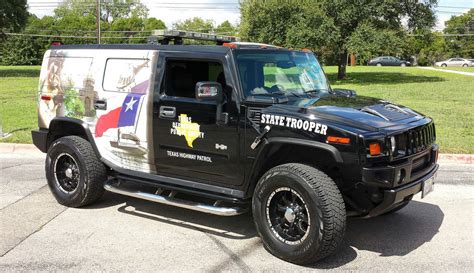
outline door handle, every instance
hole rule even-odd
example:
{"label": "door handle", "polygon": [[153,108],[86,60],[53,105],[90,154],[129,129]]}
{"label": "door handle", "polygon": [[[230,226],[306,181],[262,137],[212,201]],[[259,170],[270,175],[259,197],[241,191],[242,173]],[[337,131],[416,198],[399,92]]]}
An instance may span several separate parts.
{"label": "door handle", "polygon": [[107,104],[106,100],[95,100],[94,105],[94,109],[99,110],[106,110],[107,108]]}
{"label": "door handle", "polygon": [[159,117],[164,118],[175,118],[176,116],[176,109],[175,107],[165,106],[161,106],[159,112]]}

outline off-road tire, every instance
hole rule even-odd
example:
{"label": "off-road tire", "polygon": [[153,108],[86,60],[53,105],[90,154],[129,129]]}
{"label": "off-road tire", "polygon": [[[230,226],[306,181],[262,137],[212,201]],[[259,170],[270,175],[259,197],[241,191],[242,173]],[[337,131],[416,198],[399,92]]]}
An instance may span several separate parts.
{"label": "off-road tire", "polygon": [[[107,170],[105,165],[99,160],[94,151],[91,144],[83,138],[76,136],[67,136],[58,139],[52,143],[47,153],[45,168],[48,184],[51,191],[58,202],[63,205],[70,207],[82,207],[93,203],[100,199],[104,192],[103,184],[107,177]],[[65,155],[72,157],[77,164],[79,172],[79,177],[77,185],[74,191],[67,193],[63,191],[54,172],[55,164],[59,157]]]}
{"label": "off-road tire", "polygon": [[[306,264],[313,263],[328,256],[335,251],[343,239],[346,223],[346,213],[344,201],[339,190],[333,180],[324,173],[310,166],[296,163],[289,163],[272,168],[263,175],[256,186],[253,198],[252,206],[254,221],[258,232],[263,241],[264,248],[278,258],[297,264]],[[278,238],[270,226],[267,216],[267,204],[273,193],[283,187],[287,187],[297,192],[302,198],[307,207],[310,220],[310,224],[307,230],[308,235],[298,244],[288,244]]]}

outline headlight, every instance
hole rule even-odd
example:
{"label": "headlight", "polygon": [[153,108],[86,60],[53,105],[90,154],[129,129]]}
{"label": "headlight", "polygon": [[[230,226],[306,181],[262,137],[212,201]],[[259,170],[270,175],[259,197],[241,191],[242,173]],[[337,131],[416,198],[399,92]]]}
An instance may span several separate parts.
{"label": "headlight", "polygon": [[395,152],[396,148],[396,140],[394,136],[393,136],[391,137],[390,138],[391,146],[391,150],[392,154]]}

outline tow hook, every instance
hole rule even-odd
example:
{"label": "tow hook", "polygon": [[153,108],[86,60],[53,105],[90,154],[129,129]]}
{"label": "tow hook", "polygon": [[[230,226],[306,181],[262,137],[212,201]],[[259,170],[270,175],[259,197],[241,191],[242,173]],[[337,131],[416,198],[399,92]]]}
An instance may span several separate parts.
{"label": "tow hook", "polygon": [[259,136],[258,135],[252,144],[251,143],[251,148],[254,149],[258,146],[264,136],[270,131],[271,127],[268,125],[266,126],[265,126],[262,132],[261,132]]}

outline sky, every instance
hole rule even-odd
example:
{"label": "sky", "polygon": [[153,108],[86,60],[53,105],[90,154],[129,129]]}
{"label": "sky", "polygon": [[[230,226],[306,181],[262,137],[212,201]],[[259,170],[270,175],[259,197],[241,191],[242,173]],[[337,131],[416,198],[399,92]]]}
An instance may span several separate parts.
{"label": "sky", "polygon": [[[226,20],[234,24],[239,22],[239,0],[142,0],[140,1],[148,7],[150,17],[155,17],[164,21],[167,27],[172,27],[173,23],[197,16],[206,19],[210,19],[219,24]],[[439,0],[436,11],[437,21],[435,28],[437,30],[442,30],[444,27],[444,22],[454,15],[457,16],[469,10],[469,8],[474,8],[474,0]],[[54,8],[62,0],[27,0],[30,7],[29,11],[39,17],[46,15],[52,15]]]}

